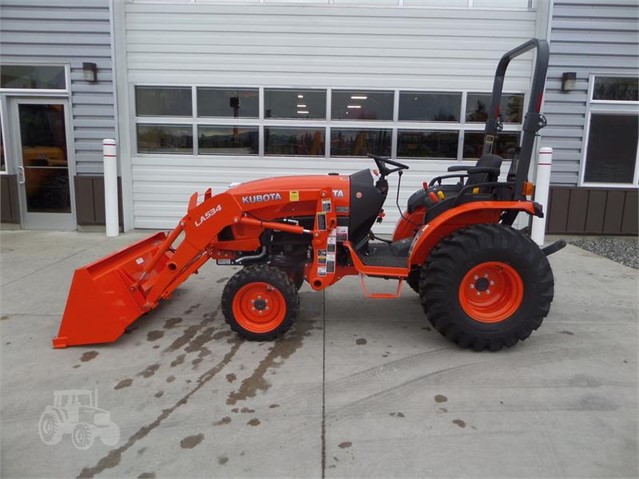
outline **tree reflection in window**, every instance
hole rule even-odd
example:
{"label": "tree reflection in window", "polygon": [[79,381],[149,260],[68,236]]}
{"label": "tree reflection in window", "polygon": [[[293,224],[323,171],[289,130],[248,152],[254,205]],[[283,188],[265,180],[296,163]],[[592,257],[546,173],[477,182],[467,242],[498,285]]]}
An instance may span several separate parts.
{"label": "tree reflection in window", "polygon": [[264,128],[265,155],[295,156],[323,156],[325,153],[325,133],[324,129],[309,129],[287,128],[272,127],[272,128]]}
{"label": "tree reflection in window", "polygon": [[[488,117],[488,110],[490,106],[492,98],[491,94],[471,93],[467,94],[466,117],[466,121],[482,123],[486,122]],[[501,96],[500,107],[500,114],[501,118],[504,123],[522,123],[523,111],[524,94],[507,94]]]}
{"label": "tree reflection in window", "polygon": [[390,156],[391,152],[391,129],[332,129],[331,134],[331,156],[364,156],[371,154]]}

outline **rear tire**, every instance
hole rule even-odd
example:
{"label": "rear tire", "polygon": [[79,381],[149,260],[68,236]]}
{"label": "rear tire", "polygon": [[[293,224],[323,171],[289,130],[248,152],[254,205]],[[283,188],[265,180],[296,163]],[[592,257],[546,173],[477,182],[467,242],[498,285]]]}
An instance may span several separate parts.
{"label": "rear tire", "polygon": [[420,271],[421,270],[417,268],[411,270],[406,280],[407,284],[411,287],[412,290],[419,294]]}
{"label": "rear tire", "polygon": [[420,295],[423,308],[434,328],[450,340],[465,348],[498,350],[504,347],[509,347],[529,337],[533,330],[538,329],[549,310],[554,294],[554,279],[548,260],[538,246],[528,237],[507,226],[494,224],[472,226],[456,232],[441,241],[433,250],[420,275]]}
{"label": "rear tire", "polygon": [[236,273],[227,283],[222,294],[222,310],[226,320],[230,327],[241,336],[250,340],[272,340],[286,332],[292,325],[299,311],[299,296],[295,285],[288,275],[278,268],[263,264],[255,264],[246,267]]}
{"label": "rear tire", "polygon": [[46,445],[54,445],[59,443],[63,435],[62,424],[58,415],[52,411],[45,411],[41,416],[39,423],[39,433],[42,440]]}

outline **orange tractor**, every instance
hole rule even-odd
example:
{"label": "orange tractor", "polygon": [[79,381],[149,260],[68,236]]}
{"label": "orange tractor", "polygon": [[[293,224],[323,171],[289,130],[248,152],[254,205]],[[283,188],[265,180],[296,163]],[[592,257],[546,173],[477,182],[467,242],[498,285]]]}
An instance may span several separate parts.
{"label": "orange tractor", "polygon": [[[553,296],[553,275],[546,256],[562,247],[560,242],[541,250],[525,232],[511,228],[518,213],[542,216],[542,207],[529,199],[533,187],[527,180],[535,133],[546,124],[539,110],[548,61],[548,44],[534,38],[504,55],[497,68],[491,106],[485,132],[484,154],[475,166],[434,179],[411,197],[391,240],[380,240],[371,233],[372,226],[384,216],[382,207],[388,194],[388,176],[396,172],[400,179],[406,164],[372,155],[378,169],[372,174],[369,168],[349,175],[336,174],[272,178],[242,183],[214,196],[209,188],[201,197],[196,192],[190,199],[187,213],[167,236],[163,231],[76,271],[58,336],[53,340],[54,348],[115,341],[135,319],[156,307],[211,258],[219,264],[243,266],[225,285],[221,300],[223,313],[231,328],[247,339],[272,340],[291,328],[299,309],[298,289],[305,281],[318,292],[353,274],[361,276],[364,293],[373,298],[398,298],[404,280],[419,294],[427,318],[440,333],[465,348],[497,350],[527,338],[547,316]],[[511,165],[507,181],[499,181],[501,158],[491,153],[496,134],[500,131],[499,107],[505,70],[512,58],[536,48],[537,52],[529,107],[525,117],[521,149]],[[364,284],[365,276],[399,281],[396,293],[368,293]]]}

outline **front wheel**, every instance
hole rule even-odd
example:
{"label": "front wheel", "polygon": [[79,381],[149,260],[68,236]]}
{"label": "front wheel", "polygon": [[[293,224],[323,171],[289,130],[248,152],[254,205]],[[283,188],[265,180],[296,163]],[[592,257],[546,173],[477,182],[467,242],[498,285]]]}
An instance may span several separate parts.
{"label": "front wheel", "polygon": [[472,226],[454,233],[443,240],[433,250],[420,275],[420,294],[423,308],[434,328],[450,340],[465,348],[498,350],[512,345],[529,337],[533,330],[538,329],[549,310],[554,295],[554,281],[549,262],[538,246],[528,237],[509,227],[494,224]]}
{"label": "front wheel", "polygon": [[230,279],[224,289],[222,296],[222,308],[226,321],[232,329],[245,338],[252,340],[272,340],[286,332],[291,326],[299,311],[299,296],[295,285],[288,275],[278,268],[263,264],[255,264],[243,268]]}

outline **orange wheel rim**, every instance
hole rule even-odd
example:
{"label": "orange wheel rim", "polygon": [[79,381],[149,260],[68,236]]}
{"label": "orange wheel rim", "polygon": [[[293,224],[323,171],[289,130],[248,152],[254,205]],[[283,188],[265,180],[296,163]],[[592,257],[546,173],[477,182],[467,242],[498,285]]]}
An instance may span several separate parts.
{"label": "orange wheel rim", "polygon": [[459,300],[464,312],[474,320],[484,323],[495,323],[506,320],[518,309],[523,300],[524,287],[522,279],[516,270],[508,264],[500,262],[485,262],[473,267],[464,277],[459,288]]}
{"label": "orange wheel rim", "polygon": [[283,294],[273,286],[264,282],[255,282],[243,285],[234,296],[232,308],[235,319],[244,329],[254,333],[264,333],[272,331],[278,327],[284,320],[286,313],[286,303]]}

